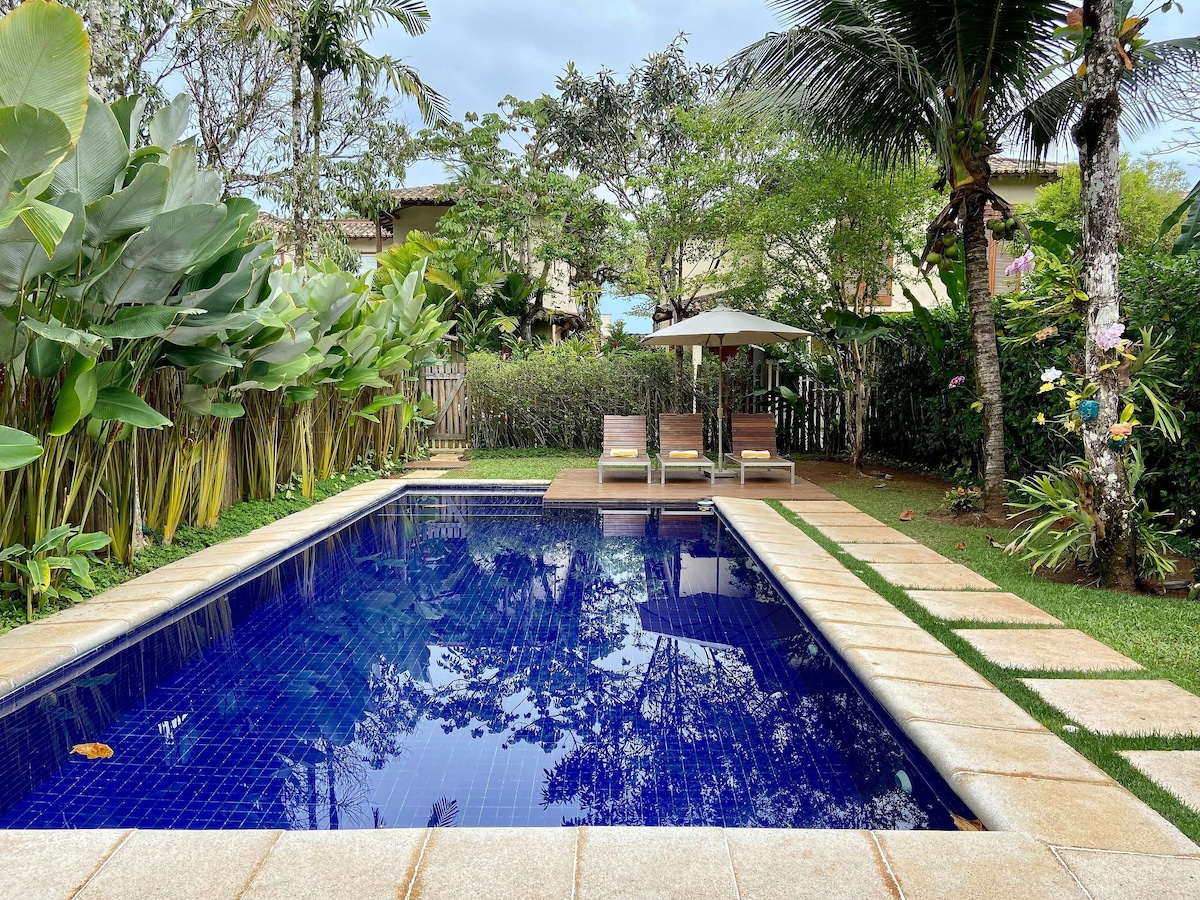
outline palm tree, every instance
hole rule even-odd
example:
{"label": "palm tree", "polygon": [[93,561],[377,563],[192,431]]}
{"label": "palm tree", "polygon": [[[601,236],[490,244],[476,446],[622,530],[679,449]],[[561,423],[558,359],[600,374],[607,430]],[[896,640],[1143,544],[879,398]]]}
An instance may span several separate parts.
{"label": "palm tree", "polygon": [[784,110],[804,118],[819,143],[857,154],[878,167],[915,166],[933,155],[941,170],[937,189],[950,188],[949,202],[930,226],[923,259],[946,270],[964,260],[977,392],[982,401],[985,513],[1002,522],[1006,495],[1005,443],[1000,364],[990,291],[986,222],[990,213],[1003,224],[1014,219],[1013,209],[991,188],[989,158],[998,151],[1000,136],[1011,134],[1036,154],[1044,152],[1059,123],[1045,121],[1050,105],[1030,106],[1043,94],[1044,72],[1059,60],[1063,42],[1054,33],[1063,24],[1070,5],[1057,0],[773,0],[789,30],[768,36],[741,51],[730,63],[734,86],[753,105]]}
{"label": "palm tree", "polygon": [[374,56],[364,46],[377,26],[389,21],[397,23],[412,37],[425,33],[429,16],[424,0],[310,0],[300,17],[300,61],[310,75],[312,88],[310,131],[311,154],[307,204],[309,213],[315,211],[321,168],[321,144],[326,80],[332,76],[357,81],[360,87],[373,84],[383,76],[397,92],[415,100],[427,124],[446,124],[450,117],[446,99],[422,81],[416,69],[391,56]]}
{"label": "palm tree", "polygon": [[[1076,122],[1082,98],[1075,66],[1060,66],[1076,44],[1065,29],[1072,4],[1058,0],[771,0],[789,28],[745,48],[730,63],[730,79],[749,104],[802,117],[818,142],[859,155],[877,166],[915,165],[933,155],[942,172],[937,189],[950,188],[949,202],[930,226],[923,259],[947,268],[964,256],[977,390],[983,405],[983,437],[986,513],[997,520],[1003,519],[1006,477],[1001,375],[989,285],[985,222],[990,208],[995,219],[1024,228],[1005,201],[990,186],[989,160],[1005,137],[1023,154],[1039,158]],[[1189,39],[1140,45],[1137,64],[1120,85],[1128,126],[1141,127],[1155,122],[1155,110],[1167,96],[1184,90],[1180,76],[1193,58],[1195,42]],[[997,238],[1013,232],[998,220]]]}

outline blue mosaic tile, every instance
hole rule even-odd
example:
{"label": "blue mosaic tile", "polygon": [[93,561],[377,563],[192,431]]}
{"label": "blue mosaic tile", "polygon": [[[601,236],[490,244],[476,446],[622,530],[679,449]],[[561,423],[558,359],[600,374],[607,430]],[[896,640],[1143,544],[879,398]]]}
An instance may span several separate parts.
{"label": "blue mosaic tile", "polygon": [[[952,828],[938,794],[802,623],[714,516],[543,508],[535,495],[406,496],[0,720],[0,827],[276,828],[305,829],[425,826],[440,805],[462,826],[667,825],[881,828]],[[114,756],[94,761],[70,754],[71,745],[88,740],[109,744]],[[907,771],[912,790],[898,788],[898,771]]]}

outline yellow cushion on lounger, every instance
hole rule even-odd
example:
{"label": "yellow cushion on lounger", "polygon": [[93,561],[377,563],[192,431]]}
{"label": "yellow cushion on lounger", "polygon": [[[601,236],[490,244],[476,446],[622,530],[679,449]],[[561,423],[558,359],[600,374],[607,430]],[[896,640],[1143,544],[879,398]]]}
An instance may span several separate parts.
{"label": "yellow cushion on lounger", "polygon": [[668,459],[697,459],[699,455],[698,451],[694,450],[673,450],[668,453]]}
{"label": "yellow cushion on lounger", "polygon": [[741,450],[741,458],[754,460],[771,458],[771,452],[767,450]]}
{"label": "yellow cushion on lounger", "polygon": [[615,458],[637,458],[639,455],[639,451],[635,448],[612,448],[609,453],[610,457]]}

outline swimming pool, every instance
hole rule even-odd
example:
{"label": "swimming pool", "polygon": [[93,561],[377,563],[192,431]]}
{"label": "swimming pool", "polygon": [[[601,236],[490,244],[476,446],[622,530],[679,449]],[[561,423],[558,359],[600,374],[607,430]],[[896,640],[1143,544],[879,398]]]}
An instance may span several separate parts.
{"label": "swimming pool", "polygon": [[[156,632],[0,718],[0,828],[355,828],[420,826],[719,825],[730,827],[951,828],[949,791],[889,728],[717,516],[678,510],[545,509],[535,494],[405,495]],[[111,746],[112,757],[88,760],[70,749],[88,741]]]}

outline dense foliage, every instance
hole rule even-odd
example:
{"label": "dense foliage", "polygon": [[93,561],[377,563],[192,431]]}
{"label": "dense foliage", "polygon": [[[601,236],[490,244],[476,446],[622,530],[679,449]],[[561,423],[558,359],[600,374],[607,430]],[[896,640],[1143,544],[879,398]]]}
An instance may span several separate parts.
{"label": "dense foliage", "polygon": [[[259,210],[248,199],[222,199],[220,178],[198,164],[194,142],[180,138],[188,120],[188,103],[179,98],[147,119],[138,96],[105,103],[87,89],[86,39],[78,16],[62,7],[32,0],[0,20],[0,57],[20,62],[23,53],[43,60],[18,77],[11,67],[0,68],[0,167],[6,179],[0,250],[0,546],[23,548],[8,566],[16,575],[4,588],[47,596],[64,591],[52,570],[67,528],[87,527],[109,534],[113,556],[128,563],[147,532],[167,544],[180,524],[212,525],[221,510],[240,498],[270,498],[282,482],[311,497],[314,482],[361,462],[383,467],[414,452],[418,421],[431,411],[418,390],[419,367],[434,357],[449,327],[425,296],[423,271],[380,270],[372,282],[331,266],[276,267],[272,246],[246,238]],[[99,549],[98,540],[76,535],[75,548]],[[69,567],[85,588],[85,566]]]}

